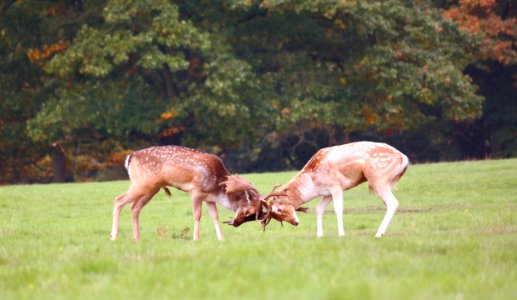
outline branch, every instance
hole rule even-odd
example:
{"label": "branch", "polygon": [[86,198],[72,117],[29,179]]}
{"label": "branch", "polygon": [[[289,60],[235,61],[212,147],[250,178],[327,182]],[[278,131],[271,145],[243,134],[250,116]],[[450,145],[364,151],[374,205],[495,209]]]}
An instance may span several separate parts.
{"label": "branch", "polygon": [[254,19],[259,17],[263,17],[267,16],[268,13],[268,9],[258,9],[256,10],[251,12],[245,16],[237,20],[237,24],[241,25],[240,24],[248,22]]}
{"label": "branch", "polygon": [[10,6],[16,2],[16,0],[4,0],[3,4],[0,7],[0,14],[3,14]]}
{"label": "branch", "polygon": [[507,18],[509,13],[511,4],[510,5],[510,0],[507,0],[506,3],[505,7],[501,15],[501,19],[504,20]]}
{"label": "branch", "polygon": [[163,66],[165,67],[159,71],[159,73],[162,78],[163,85],[163,89],[164,93],[167,98],[167,99],[171,99],[175,98],[176,94],[173,89],[172,83],[173,81],[171,72],[167,66]]}

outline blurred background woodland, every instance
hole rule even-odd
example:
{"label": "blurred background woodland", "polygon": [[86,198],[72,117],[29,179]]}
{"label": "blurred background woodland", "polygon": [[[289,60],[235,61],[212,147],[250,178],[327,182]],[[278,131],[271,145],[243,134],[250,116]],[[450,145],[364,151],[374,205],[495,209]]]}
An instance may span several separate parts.
{"label": "blurred background woodland", "polygon": [[407,154],[412,162],[517,157],[517,3],[507,0],[420,1],[284,0],[200,0],[178,1],[156,0],[2,0],[0,7],[0,183],[60,182],[128,178],[122,165],[126,154],[151,145],[177,144],[215,153],[223,159],[231,172],[253,172],[298,169],[321,147],[359,140],[386,141]]}

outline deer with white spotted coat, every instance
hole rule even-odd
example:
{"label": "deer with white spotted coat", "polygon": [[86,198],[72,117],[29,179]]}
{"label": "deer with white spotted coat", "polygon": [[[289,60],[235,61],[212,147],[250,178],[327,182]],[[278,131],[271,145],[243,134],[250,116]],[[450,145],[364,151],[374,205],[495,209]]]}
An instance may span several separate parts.
{"label": "deer with white spotted coat", "polygon": [[[407,156],[396,149],[384,143],[364,142],[358,142],[320,149],[309,161],[299,173],[279,191],[275,191],[276,186],[272,192],[262,198],[267,205],[267,211],[261,225],[265,228],[271,219],[288,222],[294,225],[298,225],[300,221],[295,211],[306,211],[301,206],[317,197],[323,197],[316,208],[317,224],[317,237],[323,236],[322,216],[326,207],[332,200],[337,219],[338,235],[343,237],[344,233],[342,217],[343,213],[343,192],[356,186],[363,182],[368,181],[370,190],[375,192],[382,200],[386,206],[386,214],[375,236],[379,238],[383,236],[398,206],[398,202],[392,192],[392,187],[401,177],[407,169],[409,162]],[[267,204],[266,199],[273,197]]]}
{"label": "deer with white spotted coat", "polygon": [[218,239],[223,240],[223,235],[219,225],[216,203],[236,212],[234,218],[227,223],[236,227],[247,221],[257,220],[263,218],[262,204],[258,191],[249,181],[236,175],[230,175],[223,163],[217,156],[192,149],[178,146],[158,146],[141,150],[127,156],[125,166],[128,172],[131,183],[129,190],[115,199],[114,204],[111,239],[116,240],[118,233],[120,212],[125,205],[132,203],[131,210],[132,218],[133,238],[138,241],[140,236],[139,225],[139,214],[142,209],[161,188],[170,196],[169,185],[190,194],[192,198],[194,221],[194,228],[193,239],[197,241],[200,237],[199,227],[202,209],[202,202],[206,202],[208,209],[213,221]]}

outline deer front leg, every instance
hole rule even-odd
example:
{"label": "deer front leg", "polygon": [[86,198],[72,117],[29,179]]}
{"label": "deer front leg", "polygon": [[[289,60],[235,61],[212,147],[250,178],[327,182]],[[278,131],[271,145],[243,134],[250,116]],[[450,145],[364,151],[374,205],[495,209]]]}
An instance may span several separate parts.
{"label": "deer front leg", "polygon": [[338,232],[338,236],[344,236],[343,217],[343,193],[341,189],[337,189],[333,191],[332,192],[332,196],[334,208],[337,220]]}
{"label": "deer front leg", "polygon": [[202,213],[202,199],[199,197],[193,197],[193,207],[194,227],[193,240],[199,240],[200,236],[200,221]]}
{"label": "deer front leg", "polygon": [[219,240],[224,240],[224,239],[218,220],[218,213],[217,209],[216,204],[215,202],[206,202],[209,212],[214,223],[215,228],[218,239]]}
{"label": "deer front leg", "polygon": [[321,199],[316,208],[317,226],[317,237],[322,237],[323,235],[323,220],[322,222],[324,212],[326,208],[333,198],[329,196],[326,196]]}

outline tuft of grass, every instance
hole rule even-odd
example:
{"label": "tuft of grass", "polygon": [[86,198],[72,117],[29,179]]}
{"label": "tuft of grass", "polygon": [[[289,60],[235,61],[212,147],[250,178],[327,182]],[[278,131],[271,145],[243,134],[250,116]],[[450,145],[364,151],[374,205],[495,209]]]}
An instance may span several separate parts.
{"label": "tuft of grass", "polygon": [[[219,243],[207,211],[202,212],[201,241],[191,241],[193,222],[189,195],[174,190],[172,199],[160,193],[141,212],[141,242],[132,241],[129,206],[122,211],[119,240],[109,241],[113,199],[127,189],[128,181],[95,183],[10,186],[0,187],[0,299],[120,299],[124,298],[187,299],[266,299],[274,298],[325,299],[514,299],[517,294],[517,159],[504,160],[446,163],[411,166],[400,182],[395,194],[401,205],[383,239],[373,237],[384,215],[384,205],[364,185],[344,193],[346,237],[338,238],[335,218],[331,206],[324,216],[325,237],[317,239],[314,210],[318,200],[309,203],[310,212],[300,216],[301,224],[297,227],[272,222],[264,233],[258,223],[247,223],[238,228],[222,225],[226,240]],[[269,192],[274,183],[286,183],[296,172],[245,174],[263,193]],[[232,212],[220,208],[220,222],[232,217]]]}

